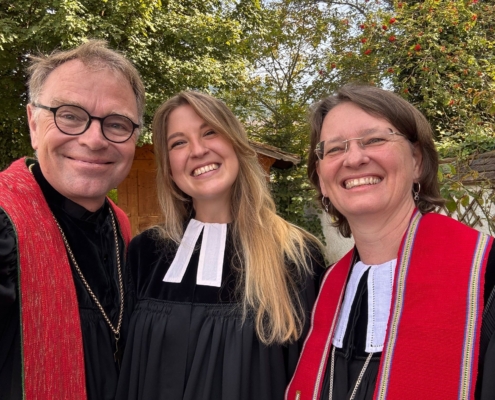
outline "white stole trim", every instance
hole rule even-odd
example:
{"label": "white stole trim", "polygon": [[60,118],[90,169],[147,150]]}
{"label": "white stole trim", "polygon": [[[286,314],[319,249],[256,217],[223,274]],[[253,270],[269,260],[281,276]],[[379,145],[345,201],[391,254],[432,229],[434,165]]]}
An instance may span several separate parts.
{"label": "white stole trim", "polygon": [[227,231],[227,224],[217,224],[203,223],[194,219],[191,219],[186,229],[174,259],[163,279],[164,282],[181,283],[193,253],[200,234],[204,229],[199,259],[196,284],[201,285],[220,287],[221,283]]}
{"label": "white stole trim", "polygon": [[358,284],[366,270],[370,269],[367,281],[368,291],[368,318],[365,351],[368,353],[381,352],[383,348],[387,329],[387,325],[390,312],[395,267],[397,260],[395,259],[379,265],[366,265],[360,261],[353,267],[349,281],[347,285],[344,300],[342,305],[336,330],[332,343],[335,347],[342,348],[345,334],[347,328],[352,304],[355,298]]}

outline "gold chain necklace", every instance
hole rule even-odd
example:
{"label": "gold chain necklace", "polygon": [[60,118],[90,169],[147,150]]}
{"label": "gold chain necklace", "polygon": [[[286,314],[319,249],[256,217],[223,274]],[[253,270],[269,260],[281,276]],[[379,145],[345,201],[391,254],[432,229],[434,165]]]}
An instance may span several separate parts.
{"label": "gold chain necklace", "polygon": [[[365,372],[369,364],[374,353],[369,353],[363,366],[358,377],[352,393],[349,400],[354,400],[356,394]],[[330,376],[329,393],[329,400],[332,400],[333,394],[334,373],[335,353],[335,347],[334,345],[331,354]]]}
{"label": "gold chain necklace", "polygon": [[[120,366],[121,356],[121,351],[118,346],[118,342],[120,338],[120,331],[123,319],[124,303],[124,293],[119,246],[118,241],[118,236],[115,217],[110,205],[109,210],[111,218],[116,250],[117,267],[120,297],[120,308],[118,321],[116,327],[112,324],[103,307],[90,287],[81,270],[70,247],[66,236],[54,214],[52,212],[52,216],[61,234],[65,247],[74,267],[78,274],[88,293],[95,303],[114,335],[115,341],[115,346],[114,359]],[[34,175],[32,170],[34,164],[29,165],[29,171]]]}

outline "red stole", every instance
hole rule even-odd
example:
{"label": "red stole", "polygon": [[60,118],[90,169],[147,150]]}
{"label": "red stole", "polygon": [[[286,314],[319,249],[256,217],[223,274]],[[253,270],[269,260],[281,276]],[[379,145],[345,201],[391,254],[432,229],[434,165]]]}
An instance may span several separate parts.
{"label": "red stole", "polygon": [[[479,336],[481,323],[485,269],[493,239],[450,218],[432,213],[423,216],[416,210],[402,242],[397,261],[389,322],[374,395],[375,399],[389,399],[414,400],[426,398],[473,399],[478,367]],[[286,399],[319,400],[332,338],[349,273],[352,267],[352,250],[327,272],[313,312],[311,328],[307,338],[294,376],[286,392]]]}
{"label": "red stole", "polygon": [[[71,269],[64,244],[51,212],[41,190],[26,165],[25,158],[16,161],[6,170],[0,174],[0,207],[6,212],[14,226],[17,238],[17,247],[21,312],[21,333],[24,400],[62,399],[81,400],[87,399],[82,338],[77,299]],[[125,213],[112,203],[112,207],[118,219],[122,236],[126,244],[130,241],[130,225]]]}

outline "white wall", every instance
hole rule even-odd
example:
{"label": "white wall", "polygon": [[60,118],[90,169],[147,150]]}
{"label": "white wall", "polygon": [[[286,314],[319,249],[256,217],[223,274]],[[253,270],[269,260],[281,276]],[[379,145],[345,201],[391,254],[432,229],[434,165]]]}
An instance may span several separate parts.
{"label": "white wall", "polygon": [[337,229],[331,226],[331,220],[328,214],[322,213],[320,217],[324,235],[326,240],[326,253],[327,259],[331,265],[332,264],[339,260],[343,256],[354,246],[354,239],[345,238],[341,236]]}

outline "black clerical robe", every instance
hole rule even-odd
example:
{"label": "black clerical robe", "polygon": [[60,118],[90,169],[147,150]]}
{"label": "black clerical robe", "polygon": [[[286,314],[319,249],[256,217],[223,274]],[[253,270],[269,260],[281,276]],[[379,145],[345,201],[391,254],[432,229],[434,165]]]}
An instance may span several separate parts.
{"label": "black clerical robe", "polygon": [[[115,243],[108,201],[97,212],[90,212],[58,193],[44,178],[38,164],[33,161],[27,161],[34,164],[32,171],[53,214],[66,234],[68,242],[85,277],[115,327],[117,323],[120,304],[116,263]],[[0,399],[18,400],[22,398],[20,313],[17,260],[17,240],[14,228],[4,211],[0,208]],[[82,334],[87,394],[90,400],[114,399],[119,372],[118,366],[114,360],[115,343],[114,336],[97,307],[89,295],[77,273],[71,264],[78,304]],[[119,344],[125,343],[130,310],[133,306],[134,293],[128,277],[125,273],[125,257],[126,247],[120,231],[118,238],[124,276],[125,309]]]}

